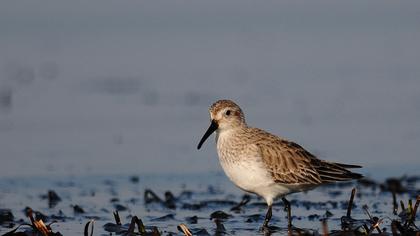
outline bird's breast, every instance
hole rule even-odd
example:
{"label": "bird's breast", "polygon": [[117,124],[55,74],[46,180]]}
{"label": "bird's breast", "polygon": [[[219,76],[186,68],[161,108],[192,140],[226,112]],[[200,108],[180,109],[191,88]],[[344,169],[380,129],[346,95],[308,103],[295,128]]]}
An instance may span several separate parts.
{"label": "bird's breast", "polygon": [[258,194],[261,187],[267,186],[273,183],[273,181],[266,168],[264,168],[264,164],[259,161],[255,158],[251,157],[244,158],[244,160],[229,161],[229,158],[223,157],[219,157],[220,162],[223,169],[225,173],[232,182],[240,188],[246,191],[256,193]]}
{"label": "bird's breast", "polygon": [[227,140],[222,136],[219,135],[217,142],[217,149],[220,163],[225,173],[231,181],[240,188],[246,191],[256,193],[261,187],[271,185],[273,181],[258,152],[253,146],[239,143],[232,142],[232,140]]}

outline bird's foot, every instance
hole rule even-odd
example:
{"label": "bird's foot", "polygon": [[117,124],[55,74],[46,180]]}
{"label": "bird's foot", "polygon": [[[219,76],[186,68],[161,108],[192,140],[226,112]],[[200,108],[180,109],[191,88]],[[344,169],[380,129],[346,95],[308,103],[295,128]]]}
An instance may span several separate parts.
{"label": "bird's foot", "polygon": [[275,226],[269,225],[263,225],[260,229],[259,231],[265,235],[269,235],[282,229],[279,229],[281,228]]}

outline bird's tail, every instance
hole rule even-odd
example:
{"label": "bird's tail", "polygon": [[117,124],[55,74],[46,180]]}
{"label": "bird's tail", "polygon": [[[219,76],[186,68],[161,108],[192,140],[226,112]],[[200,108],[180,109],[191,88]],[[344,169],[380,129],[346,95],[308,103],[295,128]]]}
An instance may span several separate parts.
{"label": "bird's tail", "polygon": [[337,163],[332,163],[334,164],[344,168],[362,168],[362,166],[358,165],[347,164]]}
{"label": "bird's tail", "polygon": [[337,163],[329,162],[325,162],[318,166],[317,170],[319,174],[322,181],[322,182],[327,183],[341,181],[347,181],[355,179],[359,179],[363,177],[363,175],[351,171],[346,169],[353,168],[361,168],[361,166],[356,165],[352,165]]}

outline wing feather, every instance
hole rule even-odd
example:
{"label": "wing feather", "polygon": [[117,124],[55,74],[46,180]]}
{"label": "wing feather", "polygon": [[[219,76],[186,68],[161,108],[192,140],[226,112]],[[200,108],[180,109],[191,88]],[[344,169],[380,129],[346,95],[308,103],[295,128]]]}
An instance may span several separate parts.
{"label": "wing feather", "polygon": [[345,168],[360,168],[360,166],[337,163],[320,160],[302,147],[297,144],[270,134],[257,128],[256,131],[265,133],[264,135],[267,139],[257,141],[256,144],[263,161],[273,178],[275,182],[286,184],[302,184],[315,185],[339,181],[346,181],[361,178],[362,175],[350,171]]}

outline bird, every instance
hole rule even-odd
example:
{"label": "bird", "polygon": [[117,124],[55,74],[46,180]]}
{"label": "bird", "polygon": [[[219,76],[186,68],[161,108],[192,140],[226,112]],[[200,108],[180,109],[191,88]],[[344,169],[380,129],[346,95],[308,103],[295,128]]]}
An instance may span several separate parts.
{"label": "bird", "polygon": [[353,172],[347,169],[360,168],[362,166],[339,163],[321,160],[298,144],[258,128],[251,127],[246,123],[243,111],[233,100],[218,100],[209,107],[210,118],[210,125],[198,144],[197,149],[201,148],[203,144],[212,133],[216,132],[216,144],[219,161],[227,177],[238,187],[246,192],[255,194],[263,198],[268,206],[262,228],[267,228],[272,216],[272,206],[274,201],[281,198],[288,213],[288,227],[292,227],[290,203],[284,196],[293,193],[310,190],[321,185],[341,181],[348,181],[363,178],[362,174]]}

